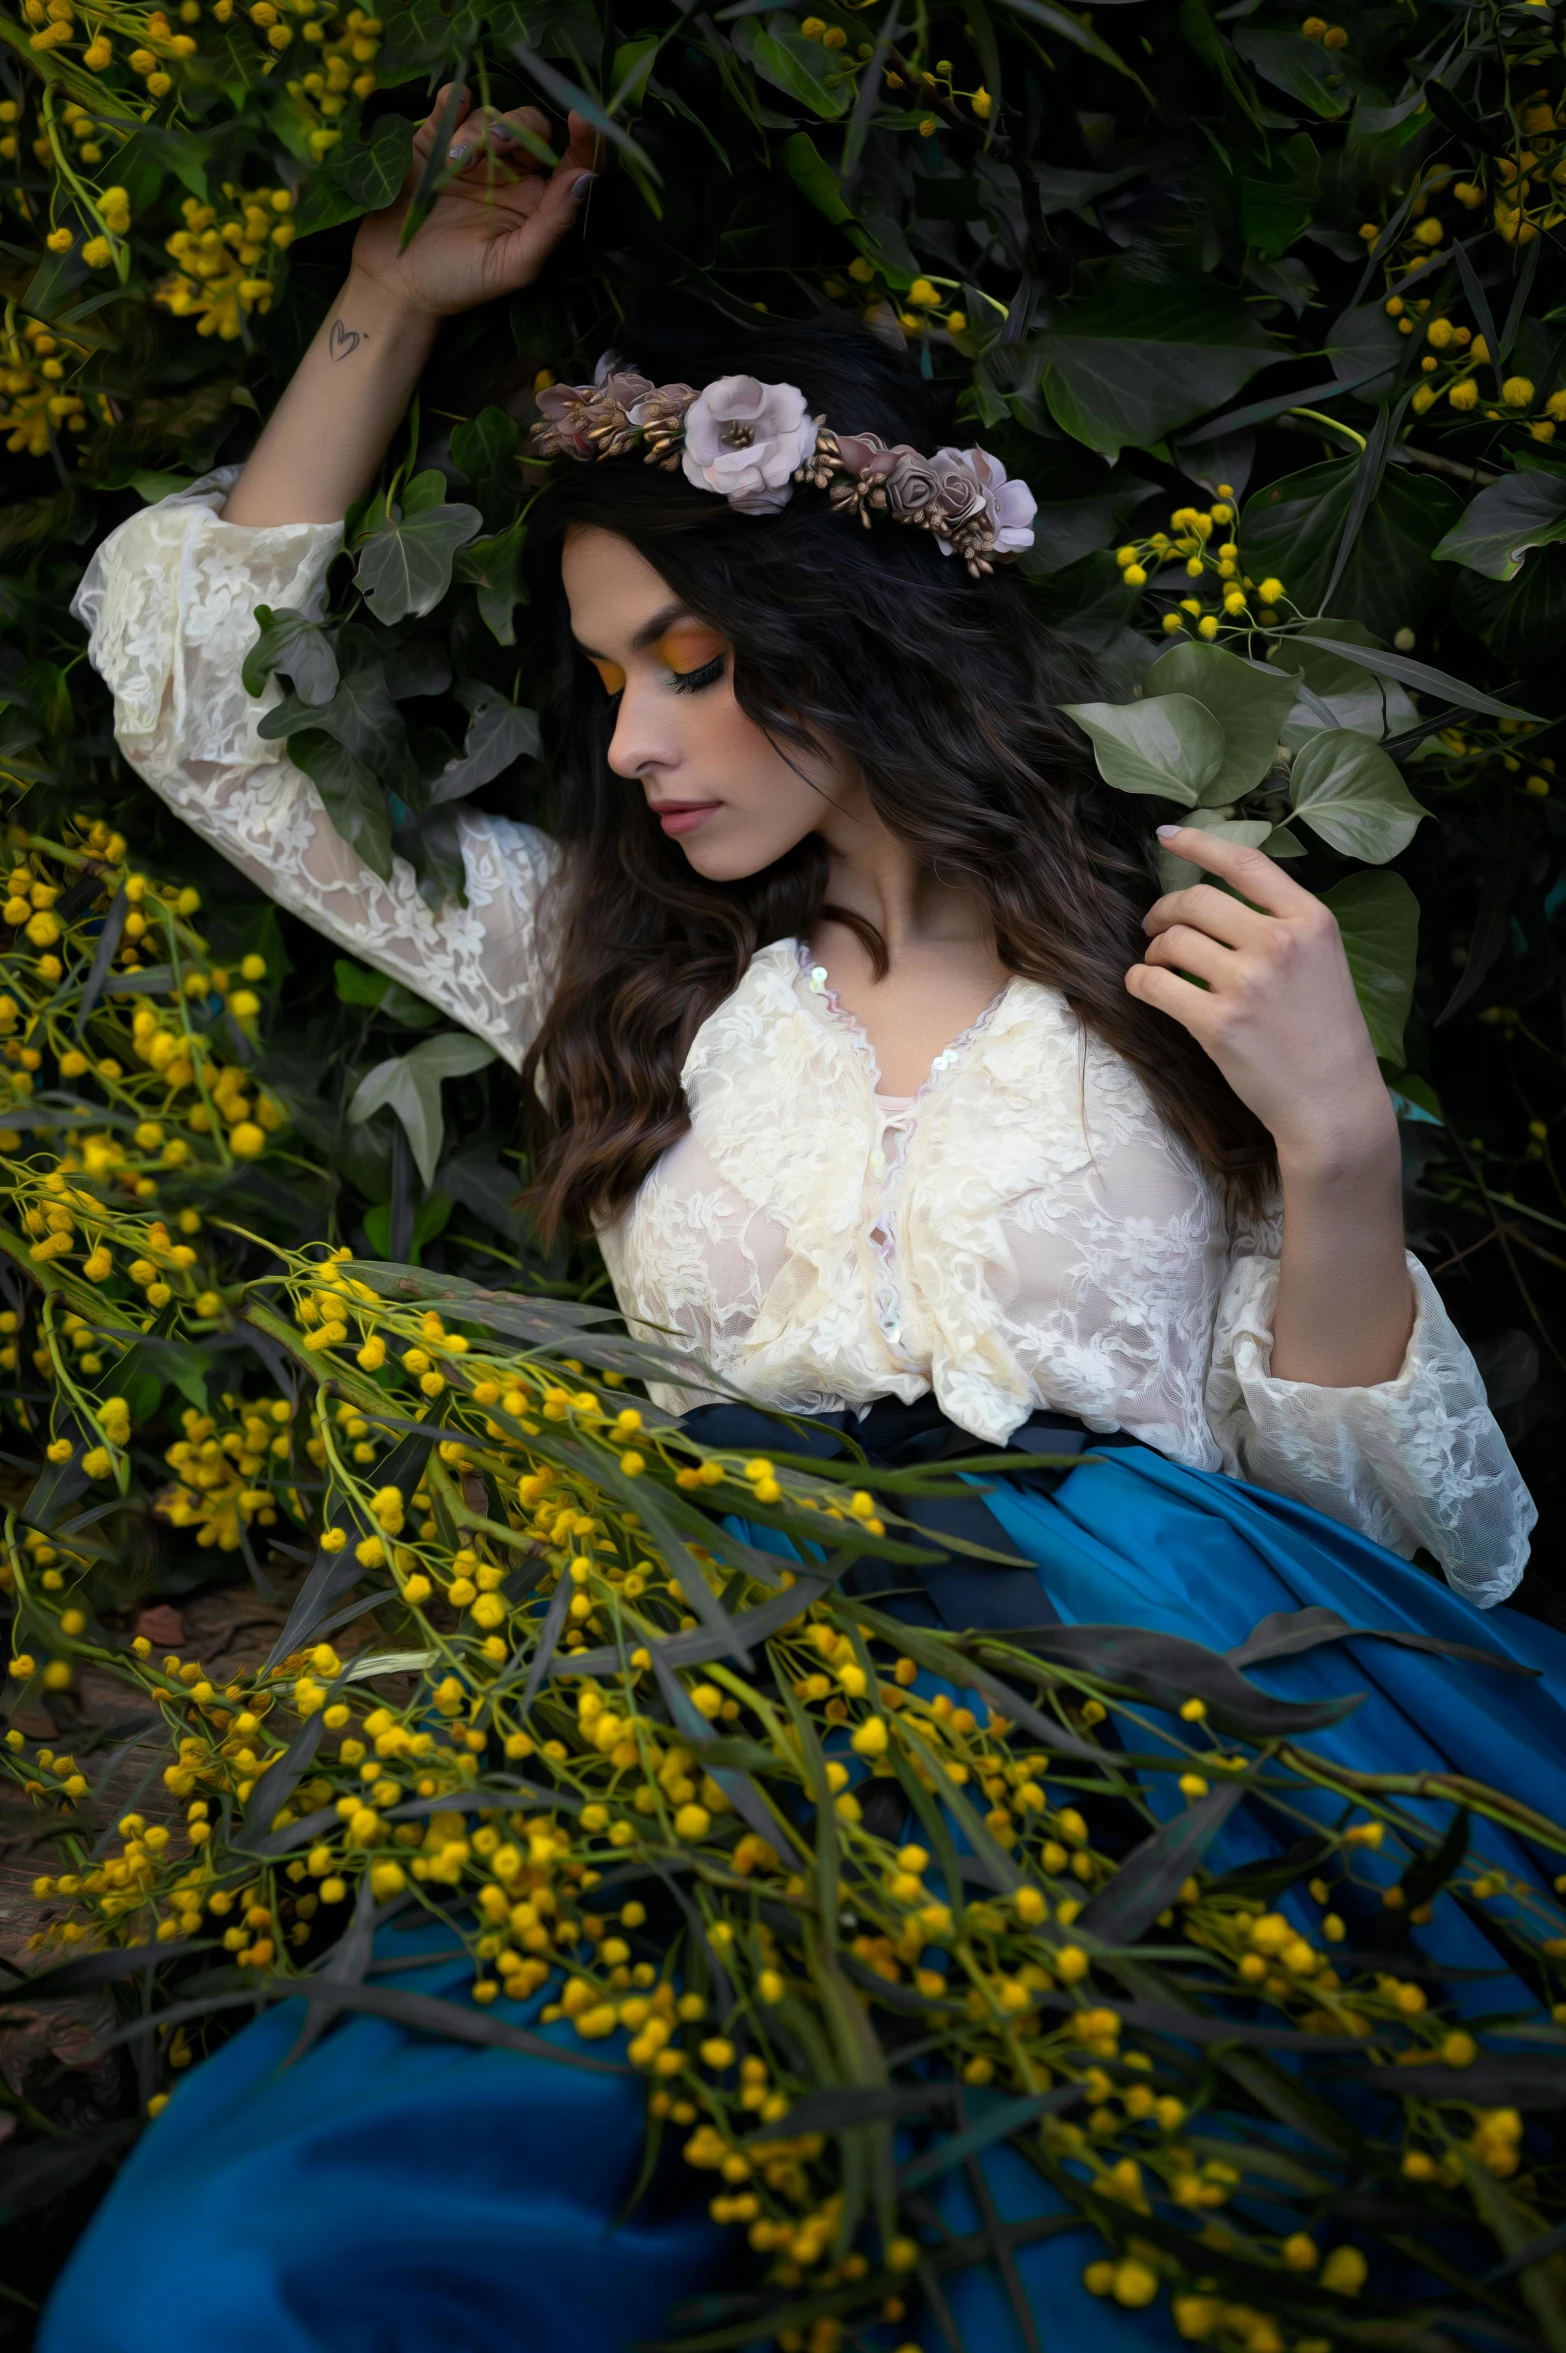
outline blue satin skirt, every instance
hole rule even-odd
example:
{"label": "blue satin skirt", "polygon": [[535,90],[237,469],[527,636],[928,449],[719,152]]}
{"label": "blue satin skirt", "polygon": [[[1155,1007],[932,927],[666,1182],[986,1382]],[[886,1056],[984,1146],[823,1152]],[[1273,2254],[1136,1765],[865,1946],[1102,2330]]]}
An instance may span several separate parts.
{"label": "blue satin skirt", "polygon": [[[456,2045],[365,2016],[338,2025],[291,2065],[303,2005],[288,2003],[258,2019],[185,2079],[129,2157],[58,2283],[37,2335],[38,2353],[502,2353],[614,2353],[670,2330],[672,2309],[740,2285],[746,2250],[705,2216],[710,2183],[675,2160],[642,2203],[625,2210],[642,2168],[644,2087],[639,2077],[592,2074],[536,2056]],[[1453,1770],[1516,1792],[1544,1814],[1566,1820],[1566,1636],[1504,1608],[1480,1614],[1422,1571],[1304,1507],[1129,1446],[1078,1468],[1049,1496],[997,1480],[988,1503],[1064,1622],[1135,1625],[1228,1650],[1267,1615],[1325,1605],[1355,1625],[1437,1636],[1537,1670],[1535,1680],[1370,1639],[1250,1669],[1263,1687],[1294,1701],[1362,1691],[1365,1703],[1310,1745],[1360,1770]],[[1015,2262],[1053,2353],[1174,2353],[1167,2305],[1136,2313],[1089,2296],[1080,2274],[1101,2246],[1087,2226],[1019,2246]],[[1023,2353],[1001,2283],[978,2268],[944,2282],[968,2353]],[[1004,2148],[986,2159],[993,2198],[1008,2219],[1047,2212],[1052,2194]],[[1444,1966],[1495,1968],[1496,1950],[1448,1904],[1421,1941]],[[463,1999],[472,1965],[452,1951],[392,1982]],[[1266,1827],[1233,1816],[1210,1860],[1228,1867],[1266,1849]],[[1501,1834],[1481,1825],[1485,1855],[1532,1875],[1537,1866]],[[957,2175],[944,2203],[951,2228],[978,2228]],[[495,2003],[494,2013],[533,2025],[548,1989],[526,2006]],[[425,1923],[389,1951],[429,1952],[435,1932]],[[939,2330],[904,2324],[933,2353]],[[582,2050],[565,2025],[537,2030]]]}

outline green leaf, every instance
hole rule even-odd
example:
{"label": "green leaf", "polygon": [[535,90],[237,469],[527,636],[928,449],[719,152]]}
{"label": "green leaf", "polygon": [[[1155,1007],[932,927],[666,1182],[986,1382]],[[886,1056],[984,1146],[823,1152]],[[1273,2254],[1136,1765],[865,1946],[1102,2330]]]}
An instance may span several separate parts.
{"label": "green leaf", "polygon": [[1178,694],[1194,698],[1219,721],[1225,737],[1225,755],[1219,771],[1200,796],[1212,808],[1236,802],[1261,781],[1276,760],[1282,726],[1296,698],[1295,686],[1264,667],[1212,646],[1190,641],[1173,647],[1151,665],[1143,685],[1148,698]]}
{"label": "green leaf", "polygon": [[[1442,587],[1431,560],[1436,546],[1461,513],[1460,499],[1448,486],[1408,467],[1388,467],[1365,515],[1333,596],[1333,610],[1392,634],[1398,628],[1418,626]],[[1240,521],[1239,542],[1244,572],[1258,580],[1275,575],[1301,613],[1313,615],[1320,610],[1354,495],[1360,469],[1358,456],[1325,462],[1271,484],[1246,502]]]}
{"label": "green leaf", "polygon": [[386,685],[380,652],[368,629],[348,623],[338,631],[336,654],[339,672],[338,688],[328,703],[316,705],[290,694],[263,716],[256,731],[265,740],[291,739],[304,730],[324,733],[368,765],[380,788],[417,792],[418,782],[403,718]]}
{"label": "green leaf", "polygon": [[1566,634],[1566,547],[1551,545],[1532,551],[1514,580],[1498,581],[1465,568],[1456,573],[1452,606],[1454,618],[1507,667],[1526,667],[1555,658]]}
{"label": "green leaf", "polygon": [[408,483],[400,508],[395,506],[360,542],[357,581],[374,616],[387,625],[431,612],[450,588],[454,556],[483,526],[478,508],[445,500],[445,479],[432,468]]}
{"label": "green leaf", "polygon": [[609,79],[611,107],[634,111],[644,103],[650,76],[660,48],[660,37],[654,34],[618,45],[613,55]]}
{"label": "green leaf", "polygon": [[1172,693],[1124,705],[1101,703],[1060,706],[1091,737],[1100,774],[1112,787],[1123,792],[1159,796],[1187,807],[1194,806],[1222,769],[1226,748],[1223,726],[1204,706],[1188,695]]}
{"label": "green leaf", "polygon": [[1232,36],[1236,52],[1263,78],[1329,120],[1344,114],[1353,94],[1346,84],[1340,52],[1325,49],[1319,41],[1310,41],[1293,28],[1245,26],[1239,25]]}
{"label": "green leaf", "polygon": [[391,830],[384,792],[376,772],[357,753],[318,726],[289,734],[288,755],[316,785],[335,830],[382,881],[390,881],[392,866]]}
{"label": "green leaf", "polygon": [[1175,428],[1230,399],[1278,350],[1242,303],[1205,279],[1176,285],[1147,284],[1122,274],[1107,280],[1028,344],[1051,417],[1070,436],[1113,458],[1126,445],[1152,448]]}
{"label": "green leaf", "polygon": [[509,646],[515,643],[514,609],[522,597],[521,560],[525,539],[525,525],[520,519],[498,535],[473,541],[457,553],[453,577],[476,588],[479,615],[498,643]]}
{"label": "green leaf", "polygon": [[346,1109],[350,1124],[361,1124],[383,1109],[391,1109],[402,1125],[425,1188],[432,1185],[445,1137],[440,1088],[445,1079],[472,1073],[496,1059],[493,1047],[463,1032],[448,1032],[413,1047],[406,1055],[387,1059],[370,1071],[358,1086]]}
{"label": "green leaf", "polygon": [[247,694],[259,697],[269,676],[279,669],[285,672],[305,704],[327,704],[336,693],[339,681],[338,661],[331,637],[319,622],[292,608],[257,606],[258,637],[244,660],[241,676]]}
{"label": "green leaf", "polygon": [[1359,733],[1333,729],[1314,734],[1296,756],[1288,780],[1293,814],[1342,854],[1380,865],[1399,855],[1408,845],[1426,813],[1409,793],[1393,760]]}
{"label": "green leaf", "polygon": [[512,471],[520,443],[520,429],[516,420],[504,409],[491,403],[476,416],[457,425],[451,435],[451,456],[456,466],[475,485],[494,484],[514,492],[515,483]]}
{"label": "green leaf", "polygon": [[1297,634],[1277,641],[1270,658],[1279,670],[1297,679],[1310,694],[1299,699],[1284,726],[1282,741],[1296,750],[1323,726],[1347,729],[1379,742],[1416,725],[1417,712],[1407,693],[1397,682],[1377,678],[1314,642],[1319,634],[1380,650],[1378,642],[1359,622],[1335,617],[1308,624]]}
{"label": "green leaf", "polygon": [[1019,560],[1020,569],[1032,579],[1053,574],[1084,557],[1101,550],[1118,535],[1128,516],[1147,498],[1151,485],[1130,473],[1111,478],[1105,488],[1087,497],[1039,504],[1034,519],[1034,545]]}
{"label": "green leaf", "polygon": [[783,158],[786,169],[804,194],[832,224],[841,225],[854,220],[853,211],[844,198],[839,178],[820,154],[809,134],[802,131],[793,134],[784,144]]}
{"label": "green leaf", "polygon": [[386,975],[371,971],[347,959],[337,959],[334,963],[335,993],[341,1002],[373,1008],[378,1007],[392,983]]}
{"label": "green leaf", "polygon": [[[1266,820],[1234,819],[1221,815],[1213,808],[1199,807],[1188,812],[1183,822],[1194,829],[1210,833],[1243,847],[1262,847],[1271,855],[1301,854],[1301,845],[1278,844],[1277,836],[1285,831]],[[1154,853],[1164,891],[1187,888],[1209,879],[1205,869],[1176,855],[1160,842]]]}
{"label": "green leaf", "polygon": [[1354,874],[1322,895],[1337,920],[1354,985],[1378,1058],[1400,1067],[1403,1057],[1403,1035],[1412,1002],[1420,912],[1414,893],[1399,874]]}
{"label": "green leaf", "polygon": [[372,212],[386,208],[398,194],[412,164],[413,122],[398,115],[380,116],[369,136],[347,141],[332,151],[330,173],[361,210]]}
{"label": "green leaf", "polygon": [[1497,699],[1447,673],[1377,647],[1366,647],[1322,633],[1313,640],[1326,652],[1341,656],[1344,660],[1463,708],[1498,718],[1539,723],[1537,714]]}
{"label": "green leaf", "polygon": [[534,711],[510,703],[488,688],[469,689],[471,715],[462,753],[444,767],[428,788],[431,805],[455,800],[489,782],[522,757],[538,757],[541,731]]}
{"label": "green leaf", "polygon": [[1091,1900],[1080,1917],[1082,1928],[1108,1944],[1131,1944],[1141,1937],[1172,1901],[1244,1793],[1242,1784],[1233,1782],[1209,1792],[1133,1849]]}
{"label": "green leaf", "polygon": [[[742,19],[733,27],[733,51],[762,77],[822,118],[834,119],[846,111],[855,85],[842,69],[840,53],[826,50],[820,42],[805,41],[794,18],[778,13],[770,17],[764,30],[753,16]],[[835,77],[836,87],[828,91],[824,83],[829,72]]]}
{"label": "green leaf", "polygon": [[1510,474],[1480,490],[1453,527],[1433,550],[1435,560],[1455,562],[1490,579],[1507,582],[1517,577],[1529,549],[1566,540],[1566,477],[1541,470]]}

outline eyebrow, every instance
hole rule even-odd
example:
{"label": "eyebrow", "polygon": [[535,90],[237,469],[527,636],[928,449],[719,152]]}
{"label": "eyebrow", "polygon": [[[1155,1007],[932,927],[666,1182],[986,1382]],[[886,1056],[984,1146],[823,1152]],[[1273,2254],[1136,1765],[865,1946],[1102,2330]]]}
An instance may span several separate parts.
{"label": "eyebrow", "polygon": [[[683,618],[696,618],[681,603],[675,602],[662,608],[635,632],[631,640],[632,650],[643,650],[655,644],[674,622]],[[579,650],[590,659],[610,659],[576,638]]]}

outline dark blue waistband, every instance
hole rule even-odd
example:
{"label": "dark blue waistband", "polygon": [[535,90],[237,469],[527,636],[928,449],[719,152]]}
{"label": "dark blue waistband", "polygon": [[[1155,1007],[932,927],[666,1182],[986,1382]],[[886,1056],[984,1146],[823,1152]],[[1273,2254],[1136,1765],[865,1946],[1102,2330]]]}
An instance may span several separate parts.
{"label": "dark blue waistband", "polygon": [[[963,1431],[928,1392],[910,1404],[892,1397],[878,1399],[862,1414],[846,1408],[797,1420],[756,1405],[720,1403],[697,1408],[683,1417],[683,1428],[706,1446],[757,1453],[785,1453],[832,1461],[862,1455],[871,1491],[876,1469],[900,1469],[993,1455],[996,1475],[1048,1494],[1072,1474],[1078,1456],[1137,1443],[1122,1433],[1095,1434],[1075,1416],[1038,1410],[999,1449]],[[952,1538],[1016,1559],[1015,1549],[976,1485],[946,1496],[896,1497],[893,1508],[943,1553],[939,1560],[907,1565],[868,1559],[847,1574],[845,1588],[911,1622],[934,1622],[951,1629],[1036,1627],[1060,1622],[1034,1568],[975,1560],[948,1550]]]}

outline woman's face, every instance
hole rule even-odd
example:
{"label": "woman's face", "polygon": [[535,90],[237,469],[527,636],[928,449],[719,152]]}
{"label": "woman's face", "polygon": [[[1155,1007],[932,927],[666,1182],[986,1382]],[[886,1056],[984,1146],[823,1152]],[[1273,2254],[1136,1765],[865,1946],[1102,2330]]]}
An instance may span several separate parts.
{"label": "woman's face", "polygon": [[615,727],[607,758],[613,772],[641,791],[665,833],[676,840],[695,871],[713,882],[736,881],[768,867],[809,834],[858,817],[869,803],[856,773],[843,755],[785,754],[740,708],[733,693],[731,647],[722,635],[687,612],[658,572],[629,542],[600,527],[571,530],[564,549],[563,572],[574,637],[615,701]]}

